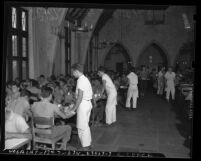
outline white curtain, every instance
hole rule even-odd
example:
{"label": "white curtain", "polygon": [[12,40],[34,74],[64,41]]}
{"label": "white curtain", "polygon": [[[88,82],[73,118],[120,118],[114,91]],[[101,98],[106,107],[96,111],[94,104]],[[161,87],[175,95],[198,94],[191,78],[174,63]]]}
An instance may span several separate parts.
{"label": "white curtain", "polygon": [[46,52],[47,50],[48,64],[48,74],[51,75],[53,71],[54,61],[54,60],[56,53],[56,48],[59,41],[57,34],[59,31],[64,26],[62,26],[66,13],[67,9],[65,8],[51,8],[52,14],[53,17],[54,15],[54,19],[50,19],[49,22],[47,33],[47,47]]}

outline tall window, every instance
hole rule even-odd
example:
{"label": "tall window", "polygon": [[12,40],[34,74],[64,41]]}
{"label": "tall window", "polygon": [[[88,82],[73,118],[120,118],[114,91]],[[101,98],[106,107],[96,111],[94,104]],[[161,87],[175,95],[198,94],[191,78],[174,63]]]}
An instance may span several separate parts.
{"label": "tall window", "polygon": [[69,26],[65,28],[65,63],[66,71],[66,75],[69,74],[70,76],[71,72],[71,31]]}
{"label": "tall window", "polygon": [[163,10],[147,10],[145,13],[145,25],[154,25],[165,24],[165,11]]}
{"label": "tall window", "polygon": [[13,80],[16,78],[23,79],[27,79],[28,77],[28,12],[25,10],[21,8],[17,7],[11,7],[8,13],[9,13],[8,17],[9,19],[8,23],[8,27],[7,48],[8,46],[7,53],[7,66],[6,75],[7,80]]}

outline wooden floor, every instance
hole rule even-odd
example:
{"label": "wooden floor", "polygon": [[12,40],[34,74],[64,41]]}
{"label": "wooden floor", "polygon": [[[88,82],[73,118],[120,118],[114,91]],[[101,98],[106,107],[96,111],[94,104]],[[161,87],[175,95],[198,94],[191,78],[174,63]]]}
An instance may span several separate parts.
{"label": "wooden floor", "polygon": [[145,98],[139,98],[138,100],[137,111],[128,111],[121,107],[117,107],[117,122],[114,126],[109,128],[103,127],[92,127],[91,129],[93,142],[92,145],[94,151],[102,151],[125,152],[150,152],[163,153],[166,157],[175,158],[189,158],[190,149],[184,146],[185,139],[180,133],[176,125],[179,124],[179,120],[177,120],[175,113],[171,104],[166,102],[164,98],[158,96],[150,92],[145,95]]}

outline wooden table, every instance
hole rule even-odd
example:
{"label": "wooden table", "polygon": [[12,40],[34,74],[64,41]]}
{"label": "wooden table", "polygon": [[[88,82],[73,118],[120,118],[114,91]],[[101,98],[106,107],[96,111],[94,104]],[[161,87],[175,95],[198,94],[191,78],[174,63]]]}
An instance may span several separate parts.
{"label": "wooden table", "polygon": [[19,149],[23,147],[25,145],[30,144],[31,140],[27,138],[11,138],[13,139],[9,139],[5,140],[5,149]]}

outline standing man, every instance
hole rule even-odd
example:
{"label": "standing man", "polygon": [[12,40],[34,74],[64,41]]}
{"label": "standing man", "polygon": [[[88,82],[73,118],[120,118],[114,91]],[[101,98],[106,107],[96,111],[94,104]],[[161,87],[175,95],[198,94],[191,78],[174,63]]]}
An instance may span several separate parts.
{"label": "standing man", "polygon": [[[127,76],[129,82],[129,86],[127,94],[126,107],[126,108],[134,110],[136,109],[137,102],[138,92],[138,85],[137,87],[138,81],[138,77],[135,73],[135,71],[134,67],[131,67],[130,72]],[[133,99],[133,103],[132,108],[130,105],[131,98]]]}
{"label": "standing man", "polygon": [[83,67],[81,64],[77,63],[72,66],[72,71],[75,78],[78,78],[76,88],[76,102],[73,108],[73,110],[77,110],[77,123],[78,135],[82,146],[81,150],[88,150],[91,148],[91,144],[92,140],[91,137],[91,133],[89,125],[89,121],[92,107],[92,105],[91,101],[93,93],[91,84],[88,79],[83,73]]}
{"label": "standing man", "polygon": [[105,71],[104,67],[100,66],[98,70],[98,74],[101,78],[102,76],[103,88],[101,94],[105,93],[104,92],[104,90],[106,90],[107,96],[108,97],[107,100],[105,112],[106,114],[106,125],[108,126],[115,122],[116,122],[116,113],[117,97],[117,91],[115,86],[110,77],[106,74],[105,75]]}
{"label": "standing man", "polygon": [[168,70],[165,75],[166,83],[166,98],[169,103],[169,99],[170,93],[171,91],[172,99],[173,100],[175,100],[175,78],[176,74],[172,71],[172,67],[169,67]]}
{"label": "standing man", "polygon": [[147,89],[148,79],[148,72],[145,66],[142,66],[142,71],[140,72],[140,76],[142,85],[141,92],[141,97],[143,98]]}
{"label": "standing man", "polygon": [[157,84],[157,95],[163,95],[164,87],[164,81],[165,83],[164,78],[165,67],[161,67],[160,72],[159,70],[157,81],[158,81]]}

